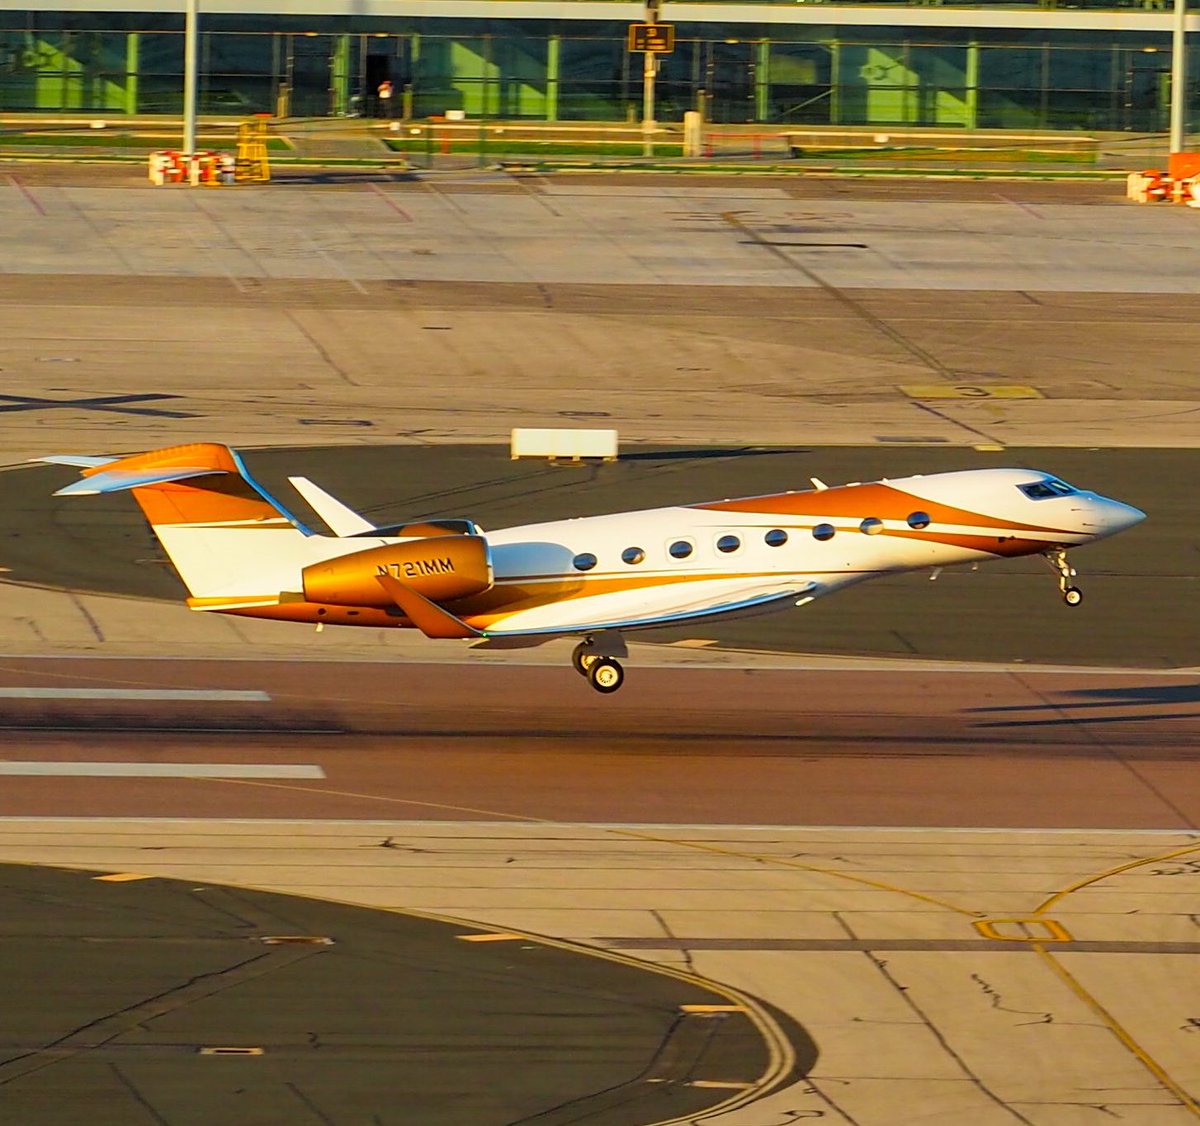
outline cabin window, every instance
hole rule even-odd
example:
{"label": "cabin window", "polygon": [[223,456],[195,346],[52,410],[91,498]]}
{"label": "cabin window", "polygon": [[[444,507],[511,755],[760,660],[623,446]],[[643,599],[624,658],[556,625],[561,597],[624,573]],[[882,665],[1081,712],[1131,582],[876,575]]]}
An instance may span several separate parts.
{"label": "cabin window", "polygon": [[579,571],[587,571],[593,569],[597,564],[597,557],[591,553],[580,553],[575,556],[572,562],[575,569]]}
{"label": "cabin window", "polygon": [[834,526],[828,523],[821,523],[814,526],[812,530],[813,537],[819,541],[828,541],[834,537],[836,530]]}
{"label": "cabin window", "polygon": [[669,553],[673,558],[682,560],[689,557],[693,552],[694,548],[692,543],[686,540],[677,540],[670,544],[668,549]]}
{"label": "cabin window", "polygon": [[645,551],[641,548],[632,546],[625,549],[622,553],[621,558],[626,564],[633,565],[640,564],[645,558]]}
{"label": "cabin window", "polygon": [[786,531],[779,529],[774,529],[765,533],[764,538],[765,543],[771,547],[779,547],[787,543],[788,537]]}
{"label": "cabin window", "polygon": [[716,545],[719,551],[727,554],[737,551],[741,545],[739,537],[732,535],[725,535],[718,539]]}
{"label": "cabin window", "polygon": [[920,511],[908,514],[907,523],[913,530],[921,530],[927,528],[931,522],[930,514]]}
{"label": "cabin window", "polygon": [[870,517],[863,520],[860,525],[860,531],[868,535],[876,535],[883,531],[883,522],[880,518]]}

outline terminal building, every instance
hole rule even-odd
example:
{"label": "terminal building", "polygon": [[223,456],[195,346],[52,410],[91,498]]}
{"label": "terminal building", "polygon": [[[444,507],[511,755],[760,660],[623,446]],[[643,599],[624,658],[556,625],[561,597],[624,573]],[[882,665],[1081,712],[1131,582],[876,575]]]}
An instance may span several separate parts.
{"label": "terminal building", "polygon": [[[711,122],[795,126],[1156,132],[1168,128],[1172,14],[1168,0],[1004,0],[857,3],[835,0],[664,0],[658,18],[676,28],[675,50],[660,57],[656,117],[669,122],[698,107]],[[644,5],[615,0],[199,0],[200,112],[211,115],[350,116],[376,113],[375,92],[386,78],[394,85],[396,113],[420,118],[456,109],[473,118],[544,121],[627,121],[641,113],[642,57],[627,50],[627,27],[645,17]],[[173,114],[182,112],[184,0],[49,0],[0,12],[0,114]],[[1200,29],[1200,17],[1188,16],[1188,32]],[[1199,74],[1193,49],[1188,73]]]}

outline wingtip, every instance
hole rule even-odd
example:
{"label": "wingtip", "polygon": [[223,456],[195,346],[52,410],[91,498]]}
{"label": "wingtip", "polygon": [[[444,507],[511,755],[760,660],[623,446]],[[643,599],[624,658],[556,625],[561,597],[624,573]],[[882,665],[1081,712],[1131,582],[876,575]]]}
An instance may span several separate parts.
{"label": "wingtip", "polygon": [[52,494],[54,496],[71,496],[98,495],[102,490],[91,484],[88,480],[85,479],[59,489]]}

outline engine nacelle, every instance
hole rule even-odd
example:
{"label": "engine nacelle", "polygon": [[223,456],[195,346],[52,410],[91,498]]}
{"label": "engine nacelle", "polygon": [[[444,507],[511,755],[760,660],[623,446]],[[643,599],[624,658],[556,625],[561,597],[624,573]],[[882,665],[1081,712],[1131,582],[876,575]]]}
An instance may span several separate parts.
{"label": "engine nacelle", "polygon": [[435,602],[450,601],[485,591],[492,586],[493,578],[489,546],[485,538],[478,535],[445,535],[372,548],[307,566],[302,572],[303,590],[306,601],[343,605],[386,608],[395,605],[378,580],[379,576],[391,576]]}

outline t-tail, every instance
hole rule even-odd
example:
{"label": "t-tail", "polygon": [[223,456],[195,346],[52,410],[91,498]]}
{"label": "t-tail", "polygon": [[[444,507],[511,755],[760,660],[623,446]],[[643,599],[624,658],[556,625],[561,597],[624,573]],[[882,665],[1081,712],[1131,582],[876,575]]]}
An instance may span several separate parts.
{"label": "t-tail", "polygon": [[82,479],[56,492],[67,497],[130,490],[189,592],[195,608],[215,608],[215,604],[276,600],[280,592],[295,584],[296,570],[323,554],[318,536],[253,479],[238,452],[218,443],[190,443],[116,459],[67,456],[46,457],[43,461],[80,466]]}

